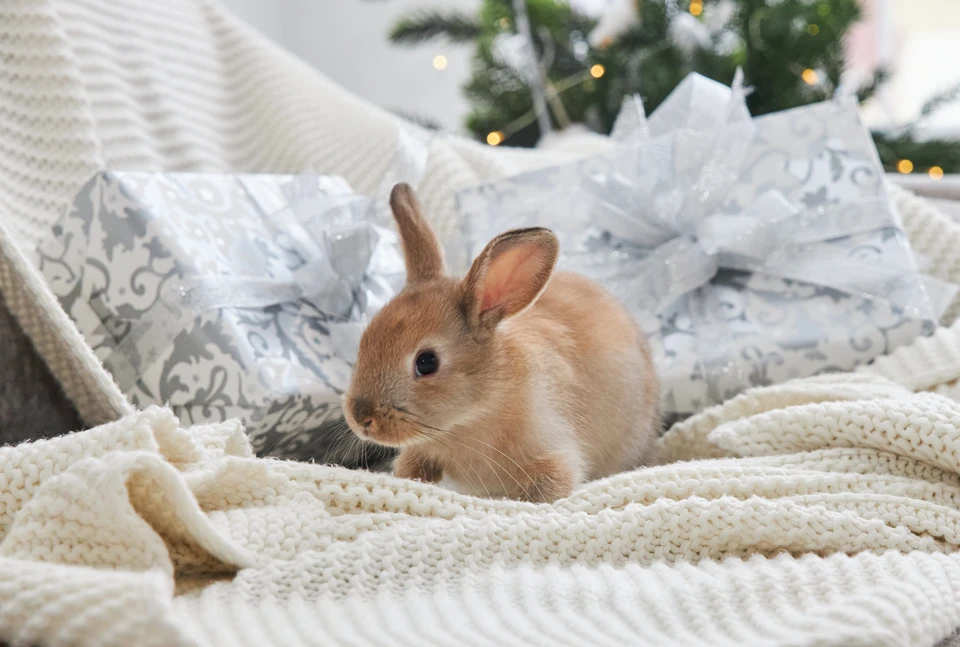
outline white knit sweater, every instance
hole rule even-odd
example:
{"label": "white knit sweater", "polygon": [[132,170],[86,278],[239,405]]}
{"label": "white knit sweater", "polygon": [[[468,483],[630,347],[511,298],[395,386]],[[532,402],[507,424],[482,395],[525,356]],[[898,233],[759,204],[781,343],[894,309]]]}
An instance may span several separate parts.
{"label": "white knit sweater", "polygon": [[[169,411],[154,408],[92,430],[0,451],[0,638],[16,645],[512,645],[932,645],[960,625],[960,403],[940,395],[919,393],[867,372],[823,377],[752,391],[675,428],[662,440],[666,455],[679,461],[587,484],[570,497],[549,506],[469,498],[426,484],[337,468],[254,458],[238,423],[180,429]],[[944,332],[937,343],[960,350],[959,328]],[[903,357],[925,357],[929,339]]]}

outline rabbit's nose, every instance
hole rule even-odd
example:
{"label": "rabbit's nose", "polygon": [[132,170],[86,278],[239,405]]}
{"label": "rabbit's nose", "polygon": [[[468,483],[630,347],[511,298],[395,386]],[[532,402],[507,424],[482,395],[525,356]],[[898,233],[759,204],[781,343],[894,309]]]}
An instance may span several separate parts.
{"label": "rabbit's nose", "polygon": [[366,429],[372,424],[374,412],[374,405],[370,400],[359,398],[353,401],[352,410],[353,417],[357,423]]}

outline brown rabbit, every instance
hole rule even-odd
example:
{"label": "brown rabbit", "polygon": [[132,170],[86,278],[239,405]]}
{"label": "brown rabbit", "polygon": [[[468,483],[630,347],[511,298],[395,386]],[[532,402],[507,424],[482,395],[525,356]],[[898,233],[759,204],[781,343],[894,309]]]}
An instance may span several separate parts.
{"label": "brown rabbit", "polygon": [[372,319],[360,342],[359,355],[344,405],[347,423],[360,438],[400,449],[393,468],[397,476],[436,482],[446,476],[458,490],[475,495],[500,496],[547,502],[568,496],[578,484],[638,466],[647,461],[659,428],[658,385],[647,344],[633,321],[614,298],[592,282],[576,274],[557,272],[551,280],[559,249],[557,237],[545,228],[509,230],[488,243],[463,280],[445,277],[442,250],[410,186],[401,183],[392,190],[390,202],[401,235],[408,275],[406,287]]}

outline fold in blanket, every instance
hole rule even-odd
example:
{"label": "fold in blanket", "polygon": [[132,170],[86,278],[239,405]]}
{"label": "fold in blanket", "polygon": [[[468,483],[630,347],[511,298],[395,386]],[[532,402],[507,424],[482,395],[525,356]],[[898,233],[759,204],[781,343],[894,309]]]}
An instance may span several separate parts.
{"label": "fold in blanket", "polygon": [[877,375],[850,374],[820,377],[753,391],[677,426],[663,438],[664,456],[681,460],[592,483],[553,505],[478,499],[381,474],[254,458],[238,423],[181,428],[169,410],[153,408],[88,431],[0,450],[0,639],[16,644],[203,645],[236,644],[462,644],[462,633],[478,644],[532,644],[869,644],[928,645],[948,634],[960,618],[960,404],[938,395],[912,393]]}

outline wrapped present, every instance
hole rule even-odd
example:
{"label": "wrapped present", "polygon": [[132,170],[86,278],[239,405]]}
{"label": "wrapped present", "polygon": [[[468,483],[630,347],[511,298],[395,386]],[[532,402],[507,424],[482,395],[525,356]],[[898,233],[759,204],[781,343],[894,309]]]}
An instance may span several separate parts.
{"label": "wrapped present", "polygon": [[323,450],[341,441],[346,430],[339,410],[364,322],[402,287],[405,272],[399,241],[384,207],[353,192],[342,178],[306,176],[104,172],[91,179],[39,250],[40,268],[62,305],[133,404],[167,403],[186,423],[241,418],[257,450],[289,456],[329,458]]}
{"label": "wrapped present", "polygon": [[957,290],[921,273],[885,185],[883,172],[870,135],[859,120],[857,102],[843,98],[756,118],[749,116],[739,75],[732,89],[698,75],[689,75],[648,119],[638,98],[626,100],[614,129],[609,153],[467,189],[457,194],[470,258],[495,234],[514,227],[543,226],[553,229],[561,240],[561,267],[594,278],[622,301],[651,341],[662,385],[664,413],[676,418],[689,415],[752,387],[825,372],[849,370],[931,331]]}

